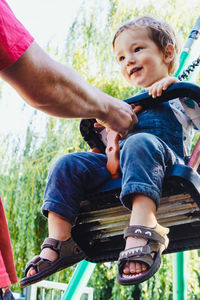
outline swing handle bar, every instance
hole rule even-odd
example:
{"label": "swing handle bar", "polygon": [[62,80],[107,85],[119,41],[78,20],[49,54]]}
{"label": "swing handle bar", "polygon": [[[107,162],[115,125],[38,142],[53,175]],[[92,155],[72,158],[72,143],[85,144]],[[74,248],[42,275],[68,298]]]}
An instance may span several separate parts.
{"label": "swing handle bar", "polygon": [[[195,84],[187,82],[178,82],[170,86],[167,90],[163,92],[161,96],[156,98],[152,98],[147,92],[142,93],[130,98],[123,100],[129,104],[133,104],[136,106],[142,106],[143,109],[147,109],[155,107],[160,103],[165,102],[177,98],[187,97],[193,100],[200,106],[200,87]],[[82,119],[80,123],[80,131],[84,140],[86,141],[91,148],[98,148],[100,153],[105,153],[106,146],[102,141],[101,135],[94,127],[95,119]]]}

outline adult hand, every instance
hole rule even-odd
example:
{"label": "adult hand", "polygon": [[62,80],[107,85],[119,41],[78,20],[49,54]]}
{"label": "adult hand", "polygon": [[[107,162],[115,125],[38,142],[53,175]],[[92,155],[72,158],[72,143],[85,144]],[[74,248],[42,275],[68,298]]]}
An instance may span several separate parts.
{"label": "adult hand", "polygon": [[133,110],[132,106],[123,101],[115,99],[114,99],[110,102],[108,112],[105,114],[103,119],[98,119],[97,121],[103,126],[113,130],[119,133],[119,134],[122,139],[126,137],[128,134],[134,127],[137,124],[138,120],[136,115],[133,111]]}

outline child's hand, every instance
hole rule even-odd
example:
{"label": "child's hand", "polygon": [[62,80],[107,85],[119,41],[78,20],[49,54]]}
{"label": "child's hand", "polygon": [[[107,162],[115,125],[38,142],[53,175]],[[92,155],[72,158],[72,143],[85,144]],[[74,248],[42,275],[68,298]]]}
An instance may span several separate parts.
{"label": "child's hand", "polygon": [[177,78],[173,77],[166,77],[156,82],[148,89],[149,91],[149,95],[151,95],[153,99],[154,98],[158,97],[162,95],[162,91],[167,89],[168,87],[174,83],[179,82],[179,80]]}

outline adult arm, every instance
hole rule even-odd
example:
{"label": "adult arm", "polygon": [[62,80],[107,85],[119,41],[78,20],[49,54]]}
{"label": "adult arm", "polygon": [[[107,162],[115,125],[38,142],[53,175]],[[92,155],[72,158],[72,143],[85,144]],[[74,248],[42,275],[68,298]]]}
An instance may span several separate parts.
{"label": "adult arm", "polygon": [[30,105],[51,115],[66,118],[97,118],[103,125],[112,129],[118,132],[124,137],[135,123],[137,119],[132,110],[131,106],[102,92],[88,83],[72,69],[57,62],[50,58],[39,46],[36,42],[33,42],[23,55],[14,63],[0,72],[1,77],[16,89],[18,92]]}

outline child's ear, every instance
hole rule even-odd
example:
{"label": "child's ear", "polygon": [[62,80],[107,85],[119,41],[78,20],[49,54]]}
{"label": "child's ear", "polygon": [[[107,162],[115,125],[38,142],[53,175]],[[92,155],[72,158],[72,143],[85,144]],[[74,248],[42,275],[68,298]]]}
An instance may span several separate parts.
{"label": "child's ear", "polygon": [[173,45],[172,44],[168,44],[165,49],[164,54],[164,62],[168,64],[173,60],[174,56],[174,52],[175,50]]}

